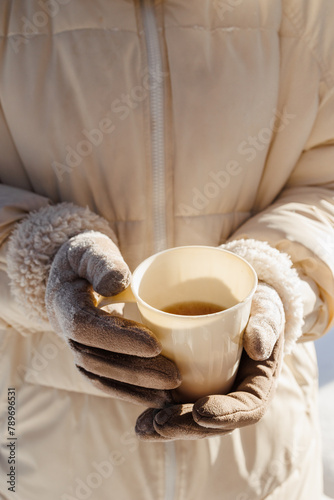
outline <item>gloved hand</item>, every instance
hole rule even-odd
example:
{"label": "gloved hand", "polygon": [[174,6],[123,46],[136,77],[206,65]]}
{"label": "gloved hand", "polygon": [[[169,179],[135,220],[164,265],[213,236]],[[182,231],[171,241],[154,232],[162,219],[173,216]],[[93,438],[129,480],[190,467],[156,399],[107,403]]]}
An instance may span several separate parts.
{"label": "gloved hand", "polygon": [[72,350],[77,368],[97,387],[118,398],[152,407],[162,407],[173,400],[169,390],[177,387],[180,382],[179,373],[174,363],[160,354],[161,346],[149,329],[139,323],[126,319],[116,314],[110,314],[96,307],[96,292],[101,295],[110,296],[118,293],[128,286],[130,278],[130,272],[117,247],[109,237],[97,231],[87,231],[72,237],[61,246],[54,258],[47,283],[45,298],[47,314],[53,329],[66,339]]}
{"label": "gloved hand", "polygon": [[245,331],[243,339],[244,350],[235,382],[231,393],[227,395],[212,395],[200,399],[193,404],[175,404],[161,410],[148,409],[137,418],[136,433],[141,439],[156,440],[196,439],[229,433],[236,428],[256,423],[263,415],[275,391],[276,383],[280,370],[283,351],[283,332],[285,320],[283,305],[279,295],[272,287],[260,282],[254,295],[252,303],[250,318]]}

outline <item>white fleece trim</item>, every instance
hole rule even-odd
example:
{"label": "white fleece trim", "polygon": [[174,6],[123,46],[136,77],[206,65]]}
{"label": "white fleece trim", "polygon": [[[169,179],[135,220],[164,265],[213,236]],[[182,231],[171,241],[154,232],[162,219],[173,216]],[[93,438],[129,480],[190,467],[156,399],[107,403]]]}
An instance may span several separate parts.
{"label": "white fleece trim", "polygon": [[91,230],[98,231],[108,236],[116,243],[116,236],[109,226],[106,220],[92,212],[88,208],[77,206],[71,203],[64,202],[53,206],[47,206],[33,212],[17,224],[9,240],[7,255],[7,270],[10,281],[11,291],[15,299],[20,305],[21,310],[30,317],[48,322],[45,306],[45,296],[46,284],[53,258],[60,247],[70,238],[84,231]]}
{"label": "white fleece trim", "polygon": [[300,279],[296,270],[292,266],[292,262],[288,254],[281,252],[275,248],[271,247],[267,242],[250,239],[242,239],[232,241],[220,246],[242,257],[252,265],[258,276],[258,279],[273,287],[279,295],[282,301],[285,313],[286,324],[285,325],[285,345],[284,350],[287,355],[291,352],[295,343],[302,334],[303,318],[303,302],[300,290]]}

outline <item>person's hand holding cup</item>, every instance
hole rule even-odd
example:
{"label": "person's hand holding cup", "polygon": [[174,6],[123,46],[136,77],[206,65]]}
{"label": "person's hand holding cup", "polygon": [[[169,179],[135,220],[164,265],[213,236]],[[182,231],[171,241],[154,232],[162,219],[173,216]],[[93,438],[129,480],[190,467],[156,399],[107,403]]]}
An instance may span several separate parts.
{"label": "person's hand holding cup", "polygon": [[[284,315],[282,303],[276,291],[265,283],[258,282],[256,273],[247,261],[235,254],[220,248],[200,246],[188,246],[166,250],[147,259],[134,271],[131,286],[117,296],[102,300],[100,305],[120,301],[136,301],[143,323],[156,335],[162,345],[162,354],[175,362],[180,371],[182,380],[179,387],[171,391],[174,402],[161,409],[148,408],[137,420],[136,431],[139,438],[147,440],[194,439],[229,433],[237,427],[254,423],[262,417],[272,394],[282,358]],[[240,362],[243,346],[246,350]]]}
{"label": "person's hand holding cup", "polygon": [[173,393],[174,399],[184,402],[195,402],[198,398],[215,393],[227,393],[232,386],[237,372],[242,350],[242,335],[249,317],[252,299],[257,286],[257,277],[255,271],[245,260],[230,252],[219,248],[202,246],[187,246],[170,249],[156,254],[142,262],[133,273],[131,287],[119,295],[102,301],[99,306],[107,303],[121,301],[135,301],[138,306],[143,324],[151,330],[161,343],[163,355],[175,362],[181,374],[182,383]]}
{"label": "person's hand holding cup", "polygon": [[[201,393],[203,386],[182,385],[173,392],[175,403],[163,409],[149,409],[140,415],[136,424],[137,435],[144,440],[156,440],[195,439],[231,433],[235,429],[256,423],[263,417],[275,393],[281,368],[284,352],[290,352],[296,340],[300,335],[303,322],[303,306],[299,288],[301,281],[288,255],[280,252],[266,243],[253,240],[240,240],[227,244],[227,248],[237,255],[246,257],[256,265],[258,277],[261,279],[257,285],[254,270],[244,259],[239,260],[239,275],[231,260],[223,273],[216,265],[214,274],[219,279],[223,276],[228,277],[225,283],[228,292],[224,294],[221,289],[215,296],[228,298],[234,295],[236,302],[228,303],[226,311],[212,314],[212,318],[231,317],[239,309],[245,313],[240,322],[234,322],[234,327],[238,326],[240,347],[242,343],[244,348],[240,362],[235,350],[229,351],[224,343],[217,346],[209,334],[206,338],[209,345],[213,346],[212,359],[223,359],[221,378],[210,379],[211,373],[210,361],[206,366],[206,372],[202,371],[207,382],[217,384],[205,394]],[[228,338],[233,341],[236,337],[231,334],[232,330],[220,328],[220,340]],[[181,374],[188,383],[188,375],[184,376],[189,368],[178,361],[175,354],[176,363],[180,365]],[[231,356],[235,354],[235,371],[230,372],[227,354]],[[209,332],[217,334],[217,330],[208,328]],[[242,289],[244,296],[235,291]],[[192,342],[190,352],[195,353]],[[202,358],[200,354],[194,365]],[[192,377],[199,372],[190,372]],[[231,324],[227,321],[226,326]]]}
{"label": "person's hand holding cup", "polygon": [[129,269],[115,243],[107,236],[97,231],[85,231],[72,237],[59,248],[53,260],[47,281],[45,299],[47,314],[53,329],[66,340],[73,354],[75,364],[85,379],[109,395],[129,402],[157,408],[161,408],[173,401],[170,390],[180,385],[180,375],[174,362],[161,355],[161,345],[152,332],[142,324],[125,318],[118,312],[104,310],[98,306],[98,297],[119,293],[128,286],[131,276]]}
{"label": "person's hand holding cup", "polygon": [[[252,423],[261,417],[273,392],[282,356],[284,317],[284,310],[279,296],[273,288],[262,282],[257,283],[257,275],[248,262],[234,253],[216,247],[177,247],[152,256],[140,264],[134,272],[129,287],[130,273],[117,248],[107,236],[91,231],[73,237],[61,247],[54,259],[47,284],[46,301],[49,319],[55,330],[65,336],[74,354],[77,367],[92,383],[112,396],[132,402],[147,405],[148,409],[137,419],[136,432],[141,439],[193,439],[229,432],[235,428]],[[141,315],[142,324],[102,310],[106,304],[136,301]],[[269,320],[270,332],[263,330],[263,318],[270,309],[275,309]],[[239,363],[243,346],[246,351]]]}

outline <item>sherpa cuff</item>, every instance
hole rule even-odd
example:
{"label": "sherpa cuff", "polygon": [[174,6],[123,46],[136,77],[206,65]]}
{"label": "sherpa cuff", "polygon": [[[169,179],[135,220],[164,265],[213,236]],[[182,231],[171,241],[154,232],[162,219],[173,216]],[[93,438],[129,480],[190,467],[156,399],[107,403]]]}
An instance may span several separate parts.
{"label": "sherpa cuff", "polygon": [[72,237],[84,231],[91,230],[98,231],[108,236],[116,243],[116,236],[105,219],[85,208],[65,202],[52,206],[47,206],[29,214],[28,216],[18,223],[9,240],[7,255],[7,270],[10,281],[11,292],[25,314],[40,320],[48,321],[45,306],[45,294],[47,281],[50,269],[54,256],[63,243]]}
{"label": "sherpa cuff", "polygon": [[267,242],[250,239],[241,239],[232,241],[220,246],[242,257],[252,265],[258,276],[259,280],[264,282],[273,287],[279,295],[282,301],[285,313],[286,324],[285,325],[285,345],[284,350],[286,354],[290,353],[299,337],[302,335],[303,317],[303,302],[300,290],[300,279],[296,270],[292,266],[292,262],[288,254],[282,252],[272,247]]}

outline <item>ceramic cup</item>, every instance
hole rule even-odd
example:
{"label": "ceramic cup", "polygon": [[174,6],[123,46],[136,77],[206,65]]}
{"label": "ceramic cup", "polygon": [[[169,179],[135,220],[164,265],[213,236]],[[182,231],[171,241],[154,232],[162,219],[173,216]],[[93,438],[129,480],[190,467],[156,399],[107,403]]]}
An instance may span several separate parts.
{"label": "ceramic cup", "polygon": [[[175,362],[179,369],[182,377],[182,383],[176,391],[181,402],[192,402],[201,397],[212,394],[224,394],[230,390],[236,375],[242,351],[242,336],[249,317],[252,298],[257,285],[257,276],[250,264],[242,258],[228,251],[216,247],[200,246],[185,246],[165,250],[150,257],[141,263],[133,273],[130,287],[116,296],[103,298],[99,306],[120,302],[136,302],[141,316],[142,322],[152,331],[162,344],[162,354]],[[173,304],[186,301],[209,302],[218,305],[222,310],[210,314],[184,315],[169,313],[162,310]]]}

